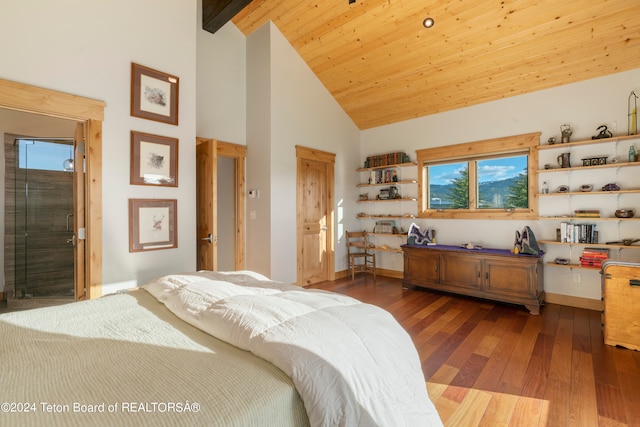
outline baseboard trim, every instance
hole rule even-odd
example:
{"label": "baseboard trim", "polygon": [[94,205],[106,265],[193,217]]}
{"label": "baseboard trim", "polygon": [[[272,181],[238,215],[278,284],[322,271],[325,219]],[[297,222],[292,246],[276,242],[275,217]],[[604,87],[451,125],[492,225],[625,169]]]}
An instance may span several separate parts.
{"label": "baseboard trim", "polygon": [[603,307],[603,304],[601,300],[590,299],[586,298],[545,292],[545,302],[555,304],[597,311],[602,311]]}
{"label": "baseboard trim", "polygon": [[[391,270],[386,269],[376,268],[376,275],[394,278],[402,279],[404,275],[403,271]],[[336,280],[345,277],[350,277],[351,273],[350,270],[343,270],[335,273]]]}

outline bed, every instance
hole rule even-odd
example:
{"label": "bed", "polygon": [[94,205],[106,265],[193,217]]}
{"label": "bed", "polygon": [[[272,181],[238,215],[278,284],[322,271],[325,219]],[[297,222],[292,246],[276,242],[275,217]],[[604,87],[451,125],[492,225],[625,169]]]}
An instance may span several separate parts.
{"label": "bed", "polygon": [[346,296],[279,283],[253,272],[201,272],[164,276],[135,289],[95,300],[0,315],[2,375],[0,382],[0,418],[12,425],[132,425],[283,426],[436,426],[442,424],[428,396],[419,358],[410,338],[388,312]]}

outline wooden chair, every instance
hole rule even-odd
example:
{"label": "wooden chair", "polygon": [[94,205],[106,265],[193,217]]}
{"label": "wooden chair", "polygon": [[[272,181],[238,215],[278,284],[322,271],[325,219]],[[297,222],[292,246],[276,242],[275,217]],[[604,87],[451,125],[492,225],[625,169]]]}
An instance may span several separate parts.
{"label": "wooden chair", "polygon": [[345,232],[346,237],[347,247],[348,267],[351,272],[353,282],[356,272],[372,273],[374,281],[375,283],[376,275],[376,260],[375,253],[372,251],[367,242],[367,232]]}

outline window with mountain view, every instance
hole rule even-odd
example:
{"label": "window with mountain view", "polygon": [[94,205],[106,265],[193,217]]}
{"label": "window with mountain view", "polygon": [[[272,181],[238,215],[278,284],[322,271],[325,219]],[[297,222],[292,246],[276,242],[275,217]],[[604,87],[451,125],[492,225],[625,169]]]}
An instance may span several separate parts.
{"label": "window with mountain view", "polygon": [[[467,162],[460,162],[426,165],[428,175],[429,209],[468,209],[470,205],[470,194],[475,202],[475,209],[505,209],[528,208],[527,156],[515,156],[480,159]],[[476,185],[470,186],[470,169],[472,178],[471,183]]]}
{"label": "window with mountain view", "polygon": [[[510,218],[517,219],[533,217],[537,211],[534,194],[537,190],[537,162],[531,154],[532,147],[539,145],[539,134],[529,134],[518,136],[430,149],[418,150],[418,163],[421,168],[420,192],[419,197],[419,217],[448,218],[484,218],[499,219]],[[452,153],[466,153],[465,157],[452,157]]]}

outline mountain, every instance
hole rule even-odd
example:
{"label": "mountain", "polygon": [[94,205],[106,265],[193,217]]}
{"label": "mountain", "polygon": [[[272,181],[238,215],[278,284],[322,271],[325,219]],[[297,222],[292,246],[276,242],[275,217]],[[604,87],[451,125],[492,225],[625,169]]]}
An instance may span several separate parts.
{"label": "mountain", "polygon": [[[482,182],[479,186],[479,192],[481,199],[481,204],[485,207],[503,208],[508,196],[510,188],[516,184],[518,177],[515,177],[503,180]],[[437,208],[440,206],[444,209],[450,206],[449,195],[453,185],[449,184],[444,185],[430,184],[431,208]]]}

